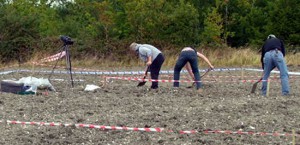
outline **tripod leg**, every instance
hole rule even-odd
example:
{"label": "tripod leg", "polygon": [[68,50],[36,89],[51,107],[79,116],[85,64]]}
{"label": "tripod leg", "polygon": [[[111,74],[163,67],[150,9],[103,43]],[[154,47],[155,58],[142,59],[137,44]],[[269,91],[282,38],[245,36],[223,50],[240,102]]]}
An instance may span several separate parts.
{"label": "tripod leg", "polygon": [[[54,72],[54,70],[56,67],[58,63],[59,59],[57,59],[55,65],[52,70],[48,78],[49,82],[50,80],[50,79]],[[64,52],[64,47],[63,45],[62,50],[59,57],[60,59],[62,55],[63,50]]]}
{"label": "tripod leg", "polygon": [[67,45],[66,47],[66,61],[67,65],[66,63],[67,67],[67,68],[69,72],[71,78],[71,82],[72,88],[74,87],[74,83],[72,75],[71,61],[69,51]]}
{"label": "tripod leg", "polygon": [[72,71],[71,60],[69,56],[69,69],[71,81],[72,87],[74,87],[74,83],[72,73]]}

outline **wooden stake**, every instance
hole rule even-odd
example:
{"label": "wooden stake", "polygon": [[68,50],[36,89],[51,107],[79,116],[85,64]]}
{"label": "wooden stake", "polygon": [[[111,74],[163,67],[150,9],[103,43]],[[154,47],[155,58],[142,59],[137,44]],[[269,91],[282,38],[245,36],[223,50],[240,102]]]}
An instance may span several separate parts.
{"label": "wooden stake", "polygon": [[[244,80],[244,69],[242,67],[242,72],[241,77],[242,75],[242,80]],[[244,82],[244,84],[245,84],[245,83]]]}
{"label": "wooden stake", "polygon": [[107,82],[107,79],[105,75],[103,78],[103,87],[106,87],[107,83],[106,85]]}
{"label": "wooden stake", "polygon": [[271,82],[270,84],[271,80],[271,79],[266,80],[268,81],[267,84],[267,93],[266,95],[268,98],[269,94],[270,86]]}
{"label": "wooden stake", "polygon": [[31,68],[32,73],[31,76],[34,76],[35,71],[34,73],[35,69],[35,63],[32,64],[32,70]]}
{"label": "wooden stake", "polygon": [[295,145],[296,145],[295,141],[296,143],[295,139],[296,133],[295,135],[295,130],[293,128],[292,132],[293,136],[292,135],[293,139],[292,144]]}

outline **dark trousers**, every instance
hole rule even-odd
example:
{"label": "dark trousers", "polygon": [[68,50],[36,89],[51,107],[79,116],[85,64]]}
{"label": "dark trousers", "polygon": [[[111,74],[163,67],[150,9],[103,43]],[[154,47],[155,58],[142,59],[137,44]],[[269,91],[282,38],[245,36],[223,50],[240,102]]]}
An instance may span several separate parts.
{"label": "dark trousers", "polygon": [[196,51],[182,51],[176,63],[174,70],[174,79],[175,81],[173,85],[175,87],[179,87],[180,72],[184,66],[185,66],[187,62],[189,62],[191,66],[193,74],[194,74],[195,81],[197,81],[196,83],[197,89],[201,88],[202,86],[202,84],[200,82],[200,74],[198,68],[198,58],[196,53],[194,52]]}
{"label": "dark trousers", "polygon": [[[151,78],[153,80],[158,80],[159,76],[159,73],[162,65],[165,59],[163,55],[160,53],[154,60],[150,66]],[[156,81],[157,82],[152,82],[151,88],[153,89],[157,89],[158,87],[158,82]]]}

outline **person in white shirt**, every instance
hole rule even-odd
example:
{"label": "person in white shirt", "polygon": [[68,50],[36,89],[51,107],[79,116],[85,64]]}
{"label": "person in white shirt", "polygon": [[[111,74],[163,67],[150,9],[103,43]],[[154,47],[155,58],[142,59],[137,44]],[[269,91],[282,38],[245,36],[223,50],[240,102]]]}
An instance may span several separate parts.
{"label": "person in white shirt", "polygon": [[[140,44],[133,42],[132,44],[131,42],[130,49],[133,51],[138,55],[140,59],[144,61],[149,68],[150,70],[151,79],[154,80],[158,80],[160,70],[165,59],[161,51],[155,47],[151,45],[147,44]],[[157,89],[158,87],[158,83],[157,81],[153,81],[151,87],[151,89]]]}

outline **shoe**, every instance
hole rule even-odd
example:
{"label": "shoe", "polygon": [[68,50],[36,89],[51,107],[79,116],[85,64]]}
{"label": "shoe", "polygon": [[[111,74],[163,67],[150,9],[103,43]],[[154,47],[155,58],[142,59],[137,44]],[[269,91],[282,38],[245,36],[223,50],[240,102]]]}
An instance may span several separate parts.
{"label": "shoe", "polygon": [[172,91],[174,92],[178,92],[178,87],[174,87]]}
{"label": "shoe", "polygon": [[149,92],[156,93],[160,92],[159,91],[159,89],[157,88],[153,89],[155,88],[151,88],[150,87]]}
{"label": "shoe", "polygon": [[197,92],[200,94],[204,93],[203,92],[203,89],[199,88],[198,90],[197,88]]}
{"label": "shoe", "polygon": [[153,86],[155,87],[151,86],[151,89],[158,89],[158,86]]}
{"label": "shoe", "polygon": [[261,93],[260,92],[260,96],[265,97],[267,96],[267,94]]}
{"label": "shoe", "polygon": [[282,96],[290,96],[290,94],[282,94]]}

